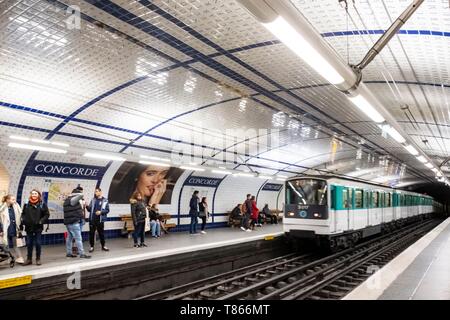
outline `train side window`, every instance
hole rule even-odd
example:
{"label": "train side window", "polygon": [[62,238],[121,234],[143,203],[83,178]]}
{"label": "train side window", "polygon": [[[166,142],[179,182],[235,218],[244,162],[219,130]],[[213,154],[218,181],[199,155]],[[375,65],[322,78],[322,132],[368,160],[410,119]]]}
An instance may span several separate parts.
{"label": "train side window", "polygon": [[364,205],[363,203],[364,208],[370,208],[369,199],[369,192],[365,191],[364,192]]}
{"label": "train side window", "polygon": [[352,208],[353,208],[354,204],[353,206],[354,197],[353,196],[354,192],[352,191],[355,191],[351,188],[348,189],[349,193],[349,197],[348,200],[349,206],[347,207]]}
{"label": "train side window", "polygon": [[342,196],[343,206],[345,208],[349,208],[349,207],[348,190],[344,188],[342,192],[343,192]]}
{"label": "train side window", "polygon": [[390,193],[386,193],[385,196],[385,207],[391,207],[391,195]]}
{"label": "train side window", "polygon": [[336,209],[336,201],[335,196],[336,194],[335,187],[331,186],[331,209]]}
{"label": "train side window", "polygon": [[379,193],[377,192],[372,192],[372,204],[374,208],[378,208],[379,206]]}
{"label": "train side window", "polygon": [[363,208],[363,191],[361,190],[355,190],[355,207],[356,209],[361,208]]}

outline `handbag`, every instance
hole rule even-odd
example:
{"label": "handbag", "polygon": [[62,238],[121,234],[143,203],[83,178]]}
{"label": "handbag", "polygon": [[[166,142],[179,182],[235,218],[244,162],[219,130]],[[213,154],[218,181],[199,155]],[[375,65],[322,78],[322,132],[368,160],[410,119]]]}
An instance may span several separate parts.
{"label": "handbag", "polygon": [[200,211],[199,213],[199,217],[206,217],[206,215],[205,211]]}
{"label": "handbag", "polygon": [[25,240],[22,236],[22,238],[18,238],[17,236],[16,241],[16,245],[18,248],[26,246]]}

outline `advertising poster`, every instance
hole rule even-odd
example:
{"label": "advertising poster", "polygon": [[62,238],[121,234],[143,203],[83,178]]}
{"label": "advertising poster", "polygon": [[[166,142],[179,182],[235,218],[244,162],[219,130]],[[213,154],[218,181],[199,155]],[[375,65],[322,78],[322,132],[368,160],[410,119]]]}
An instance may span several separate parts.
{"label": "advertising poster", "polygon": [[124,162],[114,176],[111,183],[109,191],[109,202],[112,204],[128,204],[130,199],[134,192],[139,191],[143,196],[147,204],[171,204],[172,192],[177,181],[184,171],[178,168],[143,164],[130,162]]}

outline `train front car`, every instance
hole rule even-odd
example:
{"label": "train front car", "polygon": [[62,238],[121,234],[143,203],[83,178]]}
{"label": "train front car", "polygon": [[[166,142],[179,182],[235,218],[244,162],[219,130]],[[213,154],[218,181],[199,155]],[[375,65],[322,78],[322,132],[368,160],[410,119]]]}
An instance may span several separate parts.
{"label": "train front car", "polygon": [[328,235],[330,223],[329,214],[329,207],[328,205],[330,198],[328,194],[329,187],[326,179],[305,177],[300,178],[294,178],[286,181],[285,192],[286,192],[284,218],[284,230],[289,239],[297,241],[303,239],[317,240],[320,241],[319,235]]}

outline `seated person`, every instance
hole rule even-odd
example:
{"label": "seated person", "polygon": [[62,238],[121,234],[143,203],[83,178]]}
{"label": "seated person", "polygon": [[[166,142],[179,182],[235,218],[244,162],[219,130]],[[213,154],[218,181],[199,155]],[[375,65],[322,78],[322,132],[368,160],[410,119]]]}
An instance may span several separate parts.
{"label": "seated person", "polygon": [[157,204],[152,204],[150,209],[149,212],[150,223],[152,236],[156,238],[161,236],[161,227],[162,229],[161,215],[159,214],[159,210],[157,206]]}
{"label": "seated person", "polygon": [[239,220],[243,217],[242,216],[240,208],[241,204],[237,204],[235,208],[231,211],[230,216],[230,220],[235,219],[235,220]]}

